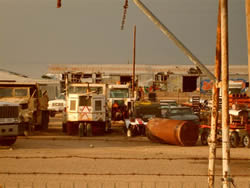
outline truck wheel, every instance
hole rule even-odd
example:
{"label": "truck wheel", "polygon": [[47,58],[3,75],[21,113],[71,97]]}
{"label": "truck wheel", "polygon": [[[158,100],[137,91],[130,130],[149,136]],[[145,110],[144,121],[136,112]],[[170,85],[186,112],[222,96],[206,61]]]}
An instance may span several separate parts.
{"label": "truck wheel", "polygon": [[0,145],[5,146],[10,146],[14,144],[16,142],[17,136],[7,136],[9,137],[4,137],[0,139]]}
{"label": "truck wheel", "polygon": [[144,136],[146,136],[145,130],[145,126],[143,125],[144,126],[140,126],[139,129],[139,135]]}
{"label": "truck wheel", "polygon": [[42,120],[41,124],[42,130],[48,130],[49,118],[49,112],[47,111],[42,111]]}
{"label": "truck wheel", "polygon": [[230,143],[231,147],[237,147],[239,144],[240,139],[238,133],[234,131],[233,131],[230,136]]}
{"label": "truck wheel", "polygon": [[87,123],[86,128],[86,136],[92,136],[92,125],[89,123]]}
{"label": "truck wheel", "polygon": [[242,142],[243,146],[249,148],[250,148],[250,139],[249,135],[245,135],[244,137],[243,135]]}
{"label": "truck wheel", "polygon": [[105,133],[111,133],[111,122],[110,121],[106,121],[104,126],[105,128]]}
{"label": "truck wheel", "polygon": [[84,129],[85,127],[83,123],[80,123],[79,126],[79,136],[81,137],[85,136],[84,133]]}
{"label": "truck wheel", "polygon": [[204,145],[208,145],[208,141],[209,133],[207,131],[203,131],[200,138],[201,140],[201,144]]}
{"label": "truck wheel", "polygon": [[66,123],[62,123],[62,132],[66,133],[67,132]]}
{"label": "truck wheel", "polygon": [[127,134],[127,128],[125,124],[123,127],[123,130],[124,134]]}

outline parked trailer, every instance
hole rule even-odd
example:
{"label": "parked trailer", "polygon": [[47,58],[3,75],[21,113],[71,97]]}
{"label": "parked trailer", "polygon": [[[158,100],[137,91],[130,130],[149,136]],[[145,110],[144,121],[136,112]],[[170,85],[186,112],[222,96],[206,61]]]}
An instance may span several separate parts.
{"label": "parked trailer", "polygon": [[[239,147],[237,146],[242,145],[245,147],[250,147],[250,126],[248,114],[250,113],[246,110],[236,110],[232,109],[230,110],[229,111],[230,118],[229,133],[229,138],[231,147]],[[201,125],[200,128],[200,137],[202,145],[208,145],[209,141],[210,127],[211,129],[210,125]],[[222,137],[222,129],[220,123],[217,129],[217,141],[221,143]]]}

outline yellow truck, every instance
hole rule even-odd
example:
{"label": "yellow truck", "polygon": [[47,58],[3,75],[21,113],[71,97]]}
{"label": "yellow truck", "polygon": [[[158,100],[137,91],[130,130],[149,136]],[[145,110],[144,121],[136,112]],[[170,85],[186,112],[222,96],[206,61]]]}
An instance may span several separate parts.
{"label": "yellow truck", "polygon": [[21,107],[19,113],[20,117],[19,132],[21,134],[28,134],[35,130],[44,130],[48,129],[49,118],[48,105],[48,97],[46,91],[39,90],[39,86],[37,83],[15,82],[0,82],[0,101],[5,102],[9,102],[17,104]]}

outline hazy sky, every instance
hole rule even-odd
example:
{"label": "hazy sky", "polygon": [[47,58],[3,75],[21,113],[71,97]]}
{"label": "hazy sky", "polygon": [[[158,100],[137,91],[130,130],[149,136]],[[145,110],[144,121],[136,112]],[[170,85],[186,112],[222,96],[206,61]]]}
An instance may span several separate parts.
{"label": "hazy sky", "polygon": [[[137,43],[136,64],[154,64],[175,65],[186,64],[191,65],[192,63],[141,11],[131,0],[129,0],[129,5],[124,31],[120,30],[123,11],[124,0],[62,0],[62,8],[56,9],[56,0],[0,0],[0,68],[9,70],[27,75],[33,77],[38,77],[47,72],[48,64],[108,64],[106,63],[118,64],[132,62],[133,50],[133,26],[136,25],[137,29]],[[216,33],[218,0],[141,0],[176,36],[204,64],[214,64],[215,55]],[[245,0],[228,0],[229,4],[229,64],[247,64],[247,49],[246,32],[245,9]]]}

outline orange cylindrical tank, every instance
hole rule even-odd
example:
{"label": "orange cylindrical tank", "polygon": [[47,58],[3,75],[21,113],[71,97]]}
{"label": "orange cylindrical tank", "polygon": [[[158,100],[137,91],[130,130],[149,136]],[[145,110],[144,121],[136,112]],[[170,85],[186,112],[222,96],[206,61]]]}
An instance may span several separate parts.
{"label": "orange cylindrical tank", "polygon": [[152,140],[152,138],[156,138],[153,140],[157,139],[160,142],[164,142],[170,144],[185,146],[191,146],[195,145],[198,139],[199,135],[199,126],[195,124],[191,121],[176,120],[159,118],[152,118],[148,123],[146,127],[147,131],[147,137]]}

